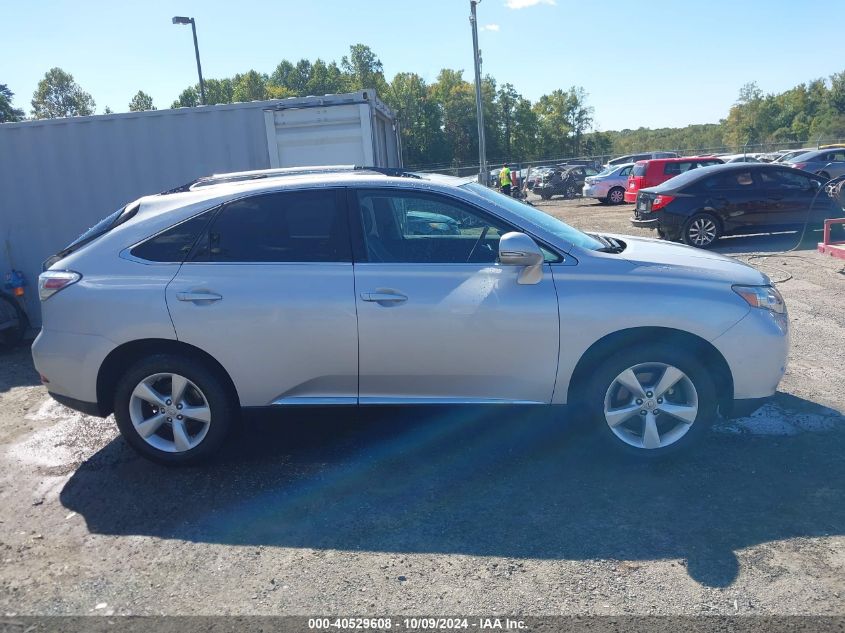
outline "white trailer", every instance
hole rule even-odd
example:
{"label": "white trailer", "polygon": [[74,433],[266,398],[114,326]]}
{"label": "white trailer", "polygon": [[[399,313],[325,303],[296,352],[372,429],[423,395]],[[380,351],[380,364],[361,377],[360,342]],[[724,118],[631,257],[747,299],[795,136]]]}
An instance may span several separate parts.
{"label": "white trailer", "polygon": [[40,323],[35,285],[42,261],[117,208],[141,196],[170,189],[210,174],[294,166],[351,164],[384,167],[402,167],[398,125],[392,111],[378,99],[373,89],[354,93],[187,108],[0,124],[0,277],[11,269],[22,270],[28,282],[27,307],[32,322]]}

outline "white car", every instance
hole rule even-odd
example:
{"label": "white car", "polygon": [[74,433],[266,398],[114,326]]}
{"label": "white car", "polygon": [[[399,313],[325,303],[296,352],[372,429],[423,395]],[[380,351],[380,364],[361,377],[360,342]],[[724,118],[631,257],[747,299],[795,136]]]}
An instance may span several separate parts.
{"label": "white car", "polygon": [[257,172],[204,179],[171,192],[144,197],[115,212],[53,258],[38,280],[44,326],[33,345],[33,358],[44,385],[58,402],[103,417],[112,412],[125,439],[144,456],[168,464],[188,463],[210,456],[235,427],[240,409],[389,404],[566,405],[592,421],[609,446],[643,456],[659,456],[693,444],[719,412],[747,413],[773,394],[784,372],[788,346],[787,316],[782,298],[762,273],[738,261],[687,247],[643,238],[583,233],[531,206],[470,181],[381,169],[314,168]]}
{"label": "white car", "polygon": [[597,175],[586,177],[582,193],[583,197],[595,198],[601,202],[615,205],[623,203],[625,190],[629,176],[635,163],[626,163],[619,165],[607,167]]}

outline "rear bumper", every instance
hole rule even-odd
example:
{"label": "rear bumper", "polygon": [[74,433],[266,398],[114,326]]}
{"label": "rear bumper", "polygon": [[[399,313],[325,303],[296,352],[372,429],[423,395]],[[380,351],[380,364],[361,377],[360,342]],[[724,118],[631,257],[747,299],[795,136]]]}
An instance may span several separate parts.
{"label": "rear bumper", "polygon": [[630,219],[631,224],[636,227],[641,228],[654,229],[658,228],[658,218],[646,219],[648,220],[641,219],[637,219],[634,215]]}
{"label": "rear bumper", "polygon": [[97,402],[97,377],[103,361],[109,353],[116,347],[114,343],[102,336],[72,333],[46,329],[42,329],[32,345],[32,356],[36,370],[47,379],[45,385],[51,394],[83,402]]}
{"label": "rear bumper", "polygon": [[624,196],[624,201],[628,203],[635,203],[636,201],[638,191],[632,191],[626,190]]}

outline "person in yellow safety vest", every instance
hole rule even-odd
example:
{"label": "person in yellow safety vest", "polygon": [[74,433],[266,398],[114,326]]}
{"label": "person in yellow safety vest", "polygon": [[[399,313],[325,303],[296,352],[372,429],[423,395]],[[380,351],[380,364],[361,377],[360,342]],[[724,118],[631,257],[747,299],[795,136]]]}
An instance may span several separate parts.
{"label": "person in yellow safety vest", "polygon": [[502,169],[499,174],[499,179],[500,189],[503,194],[510,196],[511,190],[511,184],[510,169],[506,164]]}

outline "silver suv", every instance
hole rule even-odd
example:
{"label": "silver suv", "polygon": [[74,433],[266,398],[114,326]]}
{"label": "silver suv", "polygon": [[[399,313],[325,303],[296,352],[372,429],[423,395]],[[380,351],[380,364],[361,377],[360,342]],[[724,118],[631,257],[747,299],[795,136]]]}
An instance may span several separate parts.
{"label": "silver suv", "polygon": [[339,168],[332,170],[271,171],[207,178],[174,191],[142,198],[117,211],[50,260],[39,281],[44,326],[33,346],[33,358],[47,390],[60,402],[89,414],[114,415],[125,440],[146,457],[169,464],[198,461],[220,448],[242,408],[393,404],[465,404],[576,405],[579,417],[589,418],[610,446],[644,456],[661,456],[694,442],[718,413],[749,413],[775,391],[784,371],[788,348],[787,315],[781,296],[762,273],[735,260],[684,246],[643,238],[583,233],[532,207],[475,183],[440,176]]}

